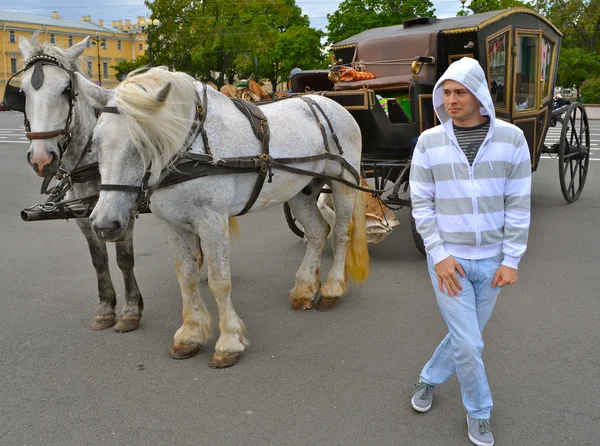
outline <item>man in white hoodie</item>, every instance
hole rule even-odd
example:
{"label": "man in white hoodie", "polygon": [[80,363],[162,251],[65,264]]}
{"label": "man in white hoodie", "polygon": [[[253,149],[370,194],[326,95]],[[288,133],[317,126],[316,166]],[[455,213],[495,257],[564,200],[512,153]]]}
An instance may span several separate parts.
{"label": "man in white hoodie", "polygon": [[482,359],[483,342],[481,332],[490,317],[501,287],[516,282],[518,264],[526,249],[530,219],[531,164],[528,145],[521,130],[514,125],[495,119],[494,107],[484,72],[476,59],[464,58],[451,65],[435,85],[433,96],[434,107],[441,125],[426,131],[420,136],[412,159],[410,181],[412,205],[418,231],[424,240],[429,271],[440,311],[449,331],[421,372],[419,382],[410,402],[417,412],[426,412],[431,408],[434,388],[443,383],[456,372],[461,387],[462,399],[467,412],[468,437],[473,443],[482,446],[494,445],[490,419],[493,402]]}

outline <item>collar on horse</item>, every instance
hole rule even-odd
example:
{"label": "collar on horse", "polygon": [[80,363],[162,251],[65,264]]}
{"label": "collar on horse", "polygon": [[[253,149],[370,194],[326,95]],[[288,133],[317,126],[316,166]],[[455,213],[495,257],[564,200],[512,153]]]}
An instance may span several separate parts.
{"label": "collar on horse", "polygon": [[[328,180],[339,181],[353,188],[371,193],[383,192],[360,186],[360,174],[341,155],[343,150],[328,117],[317,102],[307,97],[300,98],[309,105],[310,109],[318,124],[324,140],[325,153],[312,156],[273,159],[269,154],[270,131],[267,118],[258,106],[240,99],[232,99],[237,108],[247,117],[257,138],[261,143],[261,154],[257,156],[230,158],[216,158],[212,154],[204,126],[208,107],[207,96],[207,86],[203,85],[203,104],[199,99],[198,93],[196,93],[196,115],[185,143],[183,153],[176,156],[171,164],[175,170],[164,168],[154,185],[149,185],[150,167],[146,172],[140,186],[109,184],[99,184],[99,190],[136,193],[138,196],[130,212],[132,218],[147,209],[152,195],[158,188],[171,186],[187,180],[211,175],[253,172],[258,173],[258,177],[248,202],[238,216],[247,213],[254,204],[259,195],[268,173],[268,182],[272,182],[272,169],[275,168],[302,175]],[[339,176],[317,173],[291,166],[291,164],[311,162],[321,160],[334,160],[340,162],[342,167]],[[317,110],[326,122],[340,155],[330,153],[326,129],[322,123]],[[189,148],[198,135],[202,136],[205,150],[204,154],[191,153]],[[120,114],[117,107],[104,107],[102,112]],[[343,176],[345,170],[349,171],[356,182],[347,181]]]}

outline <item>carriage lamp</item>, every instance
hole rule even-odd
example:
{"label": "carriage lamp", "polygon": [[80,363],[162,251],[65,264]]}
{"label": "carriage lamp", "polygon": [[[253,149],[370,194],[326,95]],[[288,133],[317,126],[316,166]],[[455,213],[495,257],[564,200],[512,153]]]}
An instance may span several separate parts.
{"label": "carriage lamp", "polygon": [[[151,36],[152,26],[156,27],[160,25],[160,20],[148,18],[149,19],[144,20],[140,22],[140,27],[142,31],[147,33],[149,38]],[[153,61],[152,57],[151,48],[149,44],[147,45],[149,64],[151,66],[153,65]]]}

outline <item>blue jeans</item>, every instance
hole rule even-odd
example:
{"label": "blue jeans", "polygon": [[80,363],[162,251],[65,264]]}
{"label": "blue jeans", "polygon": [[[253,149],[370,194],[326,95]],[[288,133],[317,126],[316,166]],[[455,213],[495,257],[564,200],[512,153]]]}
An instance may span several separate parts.
{"label": "blue jeans", "polygon": [[440,292],[436,273],[431,256],[427,257],[429,272],[441,313],[449,332],[436,349],[431,358],[424,367],[420,375],[421,381],[437,386],[445,382],[456,372],[460,384],[463,403],[470,416],[477,419],[489,419],[493,402],[482,359],[483,343],[481,332],[490,317],[500,290],[498,286],[492,288],[491,283],[502,260],[502,255],[488,259],[474,260],[455,258],[461,265],[467,277],[457,274],[463,287],[458,296],[449,296],[446,291]]}

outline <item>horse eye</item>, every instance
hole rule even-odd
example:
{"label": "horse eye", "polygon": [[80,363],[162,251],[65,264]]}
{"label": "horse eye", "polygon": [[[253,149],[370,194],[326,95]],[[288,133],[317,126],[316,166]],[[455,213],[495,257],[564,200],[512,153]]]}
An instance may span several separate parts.
{"label": "horse eye", "polygon": [[69,94],[71,90],[71,88],[69,85],[68,88],[67,86],[63,92],[63,94]]}

